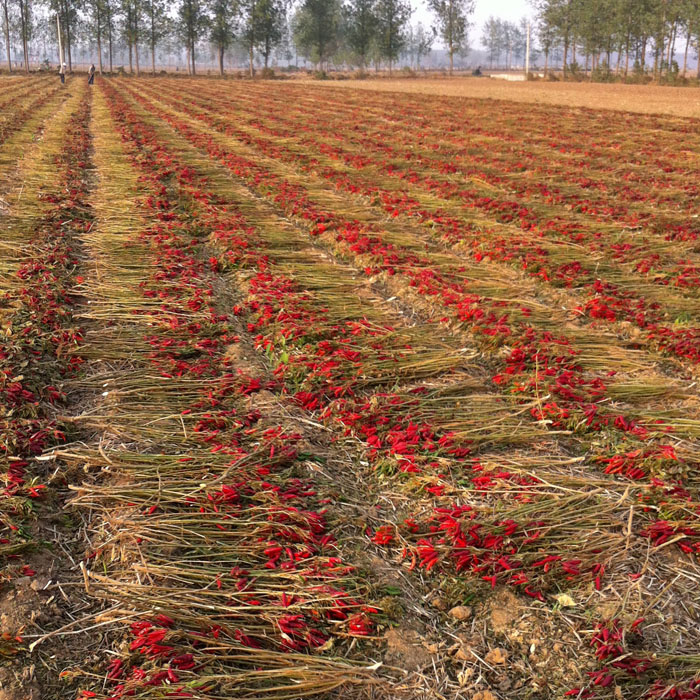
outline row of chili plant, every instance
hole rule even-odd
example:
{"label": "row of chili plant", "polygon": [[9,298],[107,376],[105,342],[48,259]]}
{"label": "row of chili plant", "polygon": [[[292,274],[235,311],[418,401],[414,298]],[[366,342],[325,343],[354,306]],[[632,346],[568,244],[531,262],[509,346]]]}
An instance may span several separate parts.
{"label": "row of chili plant", "polygon": [[3,486],[0,508],[2,523],[0,546],[4,577],[11,579],[18,575],[35,575],[26,553],[42,544],[36,538],[36,517],[57,505],[53,485],[63,486],[59,480],[49,484],[45,467],[37,460],[47,448],[64,443],[69,438],[57,415],[66,404],[65,383],[81,372],[83,363],[80,352],[84,337],[77,314],[81,301],[81,237],[93,222],[89,201],[90,146],[89,119],[89,95],[84,90],[72,96],[44,135],[41,147],[22,173],[30,193],[10,197],[13,206],[5,222],[4,255],[8,263],[0,280],[0,316],[2,323],[3,346],[0,350],[0,458]]}
{"label": "row of chili plant", "polygon": [[[102,248],[112,278],[112,302],[120,315],[98,338],[100,362],[121,359],[131,370],[108,381],[104,409],[110,417],[109,429],[121,437],[105,454],[93,449],[63,459],[87,459],[109,471],[104,482],[84,486],[74,501],[75,507],[91,511],[104,530],[104,538],[85,560],[106,563],[107,577],[91,569],[91,591],[131,609],[128,647],[113,657],[107,672],[107,691],[84,689],[80,697],[229,697],[233,694],[287,697],[291,686],[297,698],[329,691],[342,684],[367,680],[368,673],[352,663],[335,659],[334,646],[372,635],[377,610],[363,602],[351,567],[341,558],[325,513],[332,502],[306,474],[301,434],[257,410],[249,397],[275,387],[274,381],[238,371],[228,352],[238,342],[231,313],[221,309],[217,291],[220,276],[207,256],[207,236],[213,226],[230,227],[238,220],[235,212],[224,212],[214,221],[205,209],[214,198],[194,172],[159,142],[153,130],[139,122],[107,84],[101,80],[98,150],[110,148],[107,142],[116,135],[121,146],[98,155],[104,200],[122,201],[122,210],[137,208],[144,218],[139,230],[113,230],[105,217]],[[138,183],[142,195],[125,197]]]}

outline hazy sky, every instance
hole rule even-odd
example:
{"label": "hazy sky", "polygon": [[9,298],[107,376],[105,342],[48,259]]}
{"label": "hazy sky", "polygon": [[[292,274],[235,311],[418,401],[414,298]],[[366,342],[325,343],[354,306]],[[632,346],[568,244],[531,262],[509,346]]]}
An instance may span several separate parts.
{"label": "hazy sky", "polygon": [[476,0],[475,5],[475,12],[473,18],[480,30],[483,23],[490,15],[513,21],[527,15],[532,15],[532,10],[531,5],[525,0]]}
{"label": "hazy sky", "polygon": [[[491,15],[512,21],[516,21],[525,16],[533,16],[532,7],[527,0],[475,0],[475,11],[472,17],[473,26],[470,32],[470,45],[476,48],[480,48],[480,39],[484,22]],[[425,24],[431,24],[431,16],[427,9],[424,0],[410,0],[414,10],[412,17],[412,23],[419,21]],[[435,44],[436,48],[439,42]]]}

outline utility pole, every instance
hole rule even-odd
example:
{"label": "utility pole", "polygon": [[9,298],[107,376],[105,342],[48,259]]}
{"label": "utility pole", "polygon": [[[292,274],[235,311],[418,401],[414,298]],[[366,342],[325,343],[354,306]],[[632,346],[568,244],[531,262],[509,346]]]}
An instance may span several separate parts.
{"label": "utility pole", "polygon": [[60,17],[58,12],[56,16],[57,26],[58,45],[59,55],[59,71],[63,63],[63,55],[62,40],[60,22]]}
{"label": "utility pole", "polygon": [[530,53],[531,31],[531,23],[528,19],[527,28],[526,43],[525,66],[525,80],[528,80],[530,69]]}

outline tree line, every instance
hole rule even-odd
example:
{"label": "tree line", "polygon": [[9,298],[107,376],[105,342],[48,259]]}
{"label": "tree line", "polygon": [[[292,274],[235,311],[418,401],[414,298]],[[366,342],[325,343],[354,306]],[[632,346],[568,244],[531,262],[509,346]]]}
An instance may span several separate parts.
{"label": "tree line", "polygon": [[[645,73],[649,71],[656,77],[687,72],[691,52],[696,52],[700,44],[700,2],[696,0],[582,0],[533,0],[537,15],[538,42],[544,58],[545,73],[550,67],[550,58],[555,51],[561,55],[561,68],[565,74],[581,69],[595,71],[602,74],[627,76],[630,72]],[[681,68],[675,58],[679,53],[683,56]],[[697,66],[697,75],[700,79],[700,59]]]}
{"label": "tree line", "polygon": [[128,56],[129,69],[138,75],[146,69],[156,74],[156,50],[165,46],[174,47],[185,53],[188,72],[196,74],[198,57],[204,42],[213,47],[218,59],[219,70],[223,75],[225,53],[234,45],[245,48],[251,76],[257,59],[267,69],[274,51],[285,45],[323,70],[335,58],[364,70],[370,65],[387,65],[390,71],[399,57],[408,55],[417,67],[439,37],[445,45],[451,72],[455,55],[462,55],[468,49],[468,33],[475,0],[426,0],[434,18],[434,25],[430,27],[409,24],[412,11],[409,0],[298,0],[295,5],[289,0],[180,0],[174,5],[166,0],[0,0],[7,65],[12,71],[11,46],[21,46],[23,69],[29,71],[29,43],[40,30],[45,37],[55,37],[60,25],[63,54],[60,60],[72,71],[75,46],[88,43],[96,49],[98,72],[113,71],[116,46],[123,47]]}
{"label": "tree line", "polygon": [[[527,43],[528,21],[525,17],[516,23],[491,16],[484,24],[481,42],[486,50],[490,66],[500,65],[509,70],[515,64],[523,64]],[[534,58],[536,53],[531,49],[531,58]]]}
{"label": "tree line", "polygon": [[[474,0],[426,0],[434,19],[432,26],[410,25],[411,0],[295,0],[232,0],[69,0],[0,0],[0,20],[8,68],[12,70],[11,46],[20,49],[25,70],[29,70],[29,44],[41,33],[45,44],[56,45],[56,17],[60,26],[64,53],[62,59],[71,70],[76,45],[94,47],[99,71],[113,70],[116,46],[127,53],[129,70],[138,74],[146,68],[156,73],[156,51],[167,46],[185,54],[188,71],[195,74],[204,43],[214,48],[221,74],[226,54],[234,46],[245,51],[251,75],[257,61],[267,68],[273,53],[285,49],[289,61],[293,51],[323,70],[332,60],[365,70],[369,65],[386,65],[390,70],[400,56],[408,57],[416,68],[438,38],[446,49],[451,72],[455,56],[465,55]],[[651,72],[655,77],[687,72],[689,58],[694,58],[700,46],[700,0],[530,0],[536,12],[532,29],[539,48],[530,52],[533,59],[541,53],[546,74],[553,66],[567,74],[583,69],[608,76]],[[526,21],[512,22],[492,17],[485,23],[481,40],[491,65],[522,65],[525,49]],[[682,69],[675,59],[680,53]],[[696,72],[700,79],[700,60]]]}

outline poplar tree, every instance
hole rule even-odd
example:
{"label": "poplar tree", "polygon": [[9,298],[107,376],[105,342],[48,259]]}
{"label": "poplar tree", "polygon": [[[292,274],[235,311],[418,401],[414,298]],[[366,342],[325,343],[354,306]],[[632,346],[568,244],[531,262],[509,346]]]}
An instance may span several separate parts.
{"label": "poplar tree", "polygon": [[294,41],[301,54],[311,60],[320,67],[333,56],[338,47],[339,29],[342,9],[338,0],[305,0],[294,17],[293,32]]}
{"label": "poplar tree", "polygon": [[167,13],[168,6],[165,0],[144,0],[143,6],[143,10],[145,22],[145,27],[143,34],[147,40],[151,56],[151,72],[155,77],[156,71],[156,48],[168,35],[172,29],[172,23]]}
{"label": "poplar tree", "polygon": [[415,69],[419,70],[421,58],[430,54],[436,35],[435,27],[431,31],[427,29],[420,22],[414,27],[410,26],[407,33],[407,50],[410,55],[415,61]]}
{"label": "poplar tree", "polygon": [[98,0],[103,12],[102,15],[104,19],[104,28],[107,34],[108,46],[108,51],[109,69],[110,75],[113,71],[113,37],[115,29],[114,9],[113,0]]}
{"label": "poplar tree", "polygon": [[469,17],[474,11],[474,0],[427,0],[428,6],[435,15],[437,22],[437,31],[447,48],[449,57],[449,71],[452,75],[455,52],[459,53],[466,48],[467,37],[469,25]]}
{"label": "poplar tree", "polygon": [[8,0],[2,0],[3,14],[3,28],[5,40],[6,56],[7,57],[8,71],[12,73],[10,38],[10,24]]}
{"label": "poplar tree", "polygon": [[659,79],[680,71],[675,58],[679,51],[682,55],[683,72],[687,71],[691,49],[698,46],[700,35],[700,3],[694,0],[591,0],[532,0],[536,10],[539,40],[545,56],[545,66],[554,47],[563,47],[564,60],[562,67],[566,75],[569,65],[575,62],[579,51],[584,54],[586,69],[590,65],[592,70],[603,71],[603,75],[618,74],[628,75],[633,60],[636,70],[643,72],[651,65],[652,74]]}
{"label": "poplar tree", "polygon": [[254,76],[254,53],[258,34],[257,19],[258,15],[257,10],[257,4],[260,0],[239,0],[239,13],[242,23],[242,31],[241,38],[248,51],[249,67],[249,74],[251,78]]}
{"label": "poplar tree", "polygon": [[248,49],[249,61],[249,72],[252,78],[254,74],[254,55],[256,50],[262,53],[265,67],[269,66],[269,59],[273,49],[281,44],[285,36],[287,8],[286,0],[240,0],[238,13],[242,24],[241,38],[243,43]]}
{"label": "poplar tree", "polygon": [[60,20],[62,39],[68,70],[72,71],[72,56],[73,40],[77,37],[80,18],[78,11],[78,0],[49,0],[48,7],[51,12],[58,15]]}
{"label": "poplar tree", "polygon": [[19,15],[19,26],[20,34],[23,50],[23,61],[26,74],[29,72],[29,59],[28,44],[30,39],[32,27],[31,18],[31,7],[28,0],[17,0]]}
{"label": "poplar tree", "polygon": [[377,34],[380,56],[388,61],[389,73],[391,76],[393,62],[397,60],[406,42],[406,25],[411,15],[411,7],[408,0],[377,0],[376,10],[378,30]]}
{"label": "poplar tree", "polygon": [[284,35],[286,15],[286,6],[282,0],[258,0],[255,9],[256,16],[255,20],[256,28],[254,45],[262,55],[265,69],[269,67],[269,58],[274,48],[279,45]]}
{"label": "poplar tree", "polygon": [[364,71],[374,42],[377,36],[378,25],[375,7],[375,0],[350,0],[344,8],[345,16],[346,38],[348,47],[359,62],[360,69]]}
{"label": "poplar tree", "polygon": [[237,8],[234,4],[233,0],[212,0],[209,8],[211,16],[210,25],[210,39],[218,54],[219,70],[220,75],[224,76],[224,56],[225,52],[232,44],[234,37],[234,23],[235,13]]}
{"label": "poplar tree", "polygon": [[102,39],[104,28],[104,8],[101,0],[90,0],[89,5],[91,25],[91,32],[94,32],[98,55],[98,71],[101,75],[103,71]]}
{"label": "poplar tree", "polygon": [[196,46],[202,37],[207,26],[208,20],[203,4],[200,0],[181,0],[178,10],[178,30],[188,55],[188,67],[192,75],[196,75]]}
{"label": "poplar tree", "polygon": [[136,71],[136,75],[140,76],[140,68],[139,43],[141,38],[143,7],[141,0],[123,0],[122,5],[123,22],[122,33],[125,41],[128,47],[130,72],[133,72],[133,63],[135,58]]}
{"label": "poplar tree", "polygon": [[502,23],[500,19],[491,16],[485,23],[481,39],[481,44],[487,49],[489,56],[489,62],[491,69],[494,66],[494,62],[499,60],[503,39]]}

